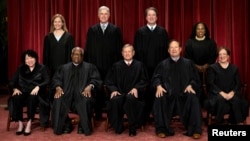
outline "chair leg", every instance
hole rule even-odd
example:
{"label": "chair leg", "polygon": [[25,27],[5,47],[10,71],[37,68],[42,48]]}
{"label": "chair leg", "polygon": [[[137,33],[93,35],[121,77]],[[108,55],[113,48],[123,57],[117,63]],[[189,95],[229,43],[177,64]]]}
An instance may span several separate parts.
{"label": "chair leg", "polygon": [[209,113],[207,113],[207,125],[211,125],[212,121],[212,115]]}
{"label": "chair leg", "polygon": [[107,117],[105,124],[105,130],[107,133],[109,126],[109,121]]}
{"label": "chair leg", "polygon": [[11,117],[10,113],[8,113],[7,125],[7,129],[6,127],[7,131],[9,131],[10,127]]}
{"label": "chair leg", "polygon": [[144,132],[144,125],[141,126],[141,131]]}
{"label": "chair leg", "polygon": [[94,117],[92,115],[91,120],[92,129],[94,129],[95,125]]}

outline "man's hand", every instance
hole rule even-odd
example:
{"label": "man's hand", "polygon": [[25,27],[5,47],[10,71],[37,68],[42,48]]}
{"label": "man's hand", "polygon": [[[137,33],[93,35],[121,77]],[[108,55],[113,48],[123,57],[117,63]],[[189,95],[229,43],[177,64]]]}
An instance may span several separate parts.
{"label": "man's hand", "polygon": [[55,92],[54,98],[60,98],[64,93],[62,88],[58,86],[57,88],[56,86],[56,94]]}
{"label": "man's hand", "polygon": [[138,90],[135,88],[133,88],[133,90],[132,88],[128,94],[134,95],[135,98],[138,98]]}
{"label": "man's hand", "polygon": [[82,93],[85,97],[91,97],[91,92],[92,88],[91,85],[88,85],[88,87],[87,85]]}
{"label": "man's hand", "polygon": [[157,88],[156,92],[156,96],[157,98],[162,97],[164,93],[168,93],[167,92],[161,85],[158,85]]}
{"label": "man's hand", "polygon": [[122,95],[117,91],[113,91],[111,94],[110,99],[111,99],[116,96],[118,95]]}
{"label": "man's hand", "polygon": [[192,87],[191,85],[188,85],[184,91],[184,93],[189,93],[196,94],[196,93]]}

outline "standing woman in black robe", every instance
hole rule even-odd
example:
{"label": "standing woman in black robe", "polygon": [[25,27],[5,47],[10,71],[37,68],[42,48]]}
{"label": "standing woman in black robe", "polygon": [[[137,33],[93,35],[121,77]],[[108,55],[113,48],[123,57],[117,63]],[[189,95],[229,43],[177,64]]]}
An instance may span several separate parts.
{"label": "standing woman in black robe", "polygon": [[217,47],[216,42],[212,39],[210,37],[210,33],[206,24],[202,22],[198,22],[193,26],[192,31],[190,37],[186,42],[185,49],[185,58],[187,58],[193,61],[199,73],[201,80],[203,84],[203,94],[201,94],[201,98],[200,99],[202,104],[203,104],[205,96],[206,90],[205,88],[206,84],[206,71],[209,66],[210,65],[214,63],[215,63],[217,57],[216,55],[217,51]]}
{"label": "standing woman in black robe", "polygon": [[[71,61],[71,50],[73,49],[74,45],[74,40],[73,36],[69,33],[66,25],[65,18],[60,14],[55,14],[52,18],[50,28],[50,32],[49,34],[45,36],[44,40],[43,61],[44,64],[47,68],[51,79],[58,68],[58,67]],[[48,126],[49,122],[50,111],[50,107],[44,107],[44,115],[47,115],[47,120],[43,121],[42,120],[44,127]],[[53,95],[55,92],[51,89],[50,88],[49,93],[48,101],[53,101]]]}
{"label": "standing woman in black robe", "polygon": [[[34,118],[35,113],[38,101],[38,97],[41,96],[45,95],[46,87],[49,83],[49,76],[47,72],[46,67],[43,65],[38,63],[38,56],[36,52],[32,50],[26,50],[22,55],[21,59],[23,64],[19,66],[17,70],[11,79],[9,83],[10,90],[13,90],[12,97],[11,97],[13,101],[13,111],[15,111],[12,116],[14,120],[18,121],[18,128],[16,132],[16,135],[21,135],[23,132],[26,136],[31,134],[31,129],[32,121]],[[23,118],[23,105],[25,101],[27,104],[27,109],[28,119],[29,119],[27,123],[26,128],[24,127]],[[44,116],[40,115],[40,119]]]}
{"label": "standing woman in black robe", "polygon": [[49,34],[45,36],[44,41],[43,60],[43,64],[47,66],[49,70],[50,74],[51,79],[52,78],[54,73],[59,66],[63,64],[65,64],[71,61],[71,50],[73,49],[74,45],[74,40],[73,36],[69,33],[66,25],[65,18],[60,14],[56,14],[52,17],[50,29],[50,33]]}
{"label": "standing woman in black robe", "polygon": [[[169,54],[165,52],[167,52],[169,37],[167,32],[166,29],[158,25],[157,26],[158,11],[155,7],[150,7],[145,10],[145,12],[147,24],[143,26],[138,29],[135,35],[134,41],[135,53],[136,51],[135,58],[137,59],[145,64],[147,71],[149,75],[149,78],[151,78],[154,70],[157,64],[161,61],[169,57]],[[147,88],[146,104],[145,119],[144,123],[145,122],[147,121],[151,112],[153,103],[153,93],[151,89]]]}
{"label": "standing woman in black robe", "polygon": [[[86,49],[84,57],[85,61],[96,65],[101,75],[103,82],[105,78],[108,71],[112,65],[114,63],[120,59],[121,59],[121,54],[120,54],[123,43],[122,33],[121,32],[119,27],[109,22],[110,13],[110,9],[106,6],[103,6],[99,7],[98,12],[99,23],[96,24],[90,27],[89,28],[87,34]],[[105,96],[103,89],[100,90],[102,91],[98,92],[97,91],[96,102],[96,106],[95,110],[96,118],[98,119],[102,118],[102,107],[104,106]]]}
{"label": "standing woman in black robe", "polygon": [[210,106],[208,109],[215,117],[216,122],[220,124],[223,122],[224,116],[228,111],[226,109],[230,108],[229,112],[230,110],[229,122],[233,124],[243,124],[244,120],[245,120],[247,115],[248,115],[248,105],[246,101],[241,98],[241,92],[240,94],[241,85],[240,76],[238,71],[238,67],[234,65],[229,62],[230,52],[230,50],[224,47],[222,47],[218,49],[218,62],[214,64],[213,64],[208,68],[207,75],[207,79],[209,94],[209,101]]}

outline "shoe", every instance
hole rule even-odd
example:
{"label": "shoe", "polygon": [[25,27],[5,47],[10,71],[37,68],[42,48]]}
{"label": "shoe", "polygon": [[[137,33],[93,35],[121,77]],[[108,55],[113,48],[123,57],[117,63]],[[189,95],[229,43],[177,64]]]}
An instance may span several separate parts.
{"label": "shoe", "polygon": [[21,131],[16,131],[16,135],[20,135],[24,133],[25,126],[24,128],[24,125]]}
{"label": "shoe", "polygon": [[65,129],[64,127],[63,133],[68,134],[72,132],[73,128],[74,127],[66,127]]}
{"label": "shoe", "polygon": [[78,129],[77,133],[80,134],[84,134],[84,131],[82,127],[80,127],[82,126],[78,124]]}
{"label": "shoe", "polygon": [[197,133],[195,133],[192,135],[194,139],[200,139],[201,138],[201,134]]}
{"label": "shoe", "polygon": [[169,128],[166,132],[166,136],[174,136],[175,133],[173,129],[171,128]]}
{"label": "shoe", "polygon": [[187,132],[186,132],[182,134],[189,137],[193,136]]}
{"label": "shoe", "polygon": [[31,134],[31,130],[30,132],[24,132],[24,136],[29,136]]}
{"label": "shoe", "polygon": [[136,129],[133,127],[132,126],[129,130],[129,136],[131,137],[136,136]]}
{"label": "shoe", "polygon": [[157,136],[161,138],[165,138],[166,136],[166,134],[162,132],[158,133]]}

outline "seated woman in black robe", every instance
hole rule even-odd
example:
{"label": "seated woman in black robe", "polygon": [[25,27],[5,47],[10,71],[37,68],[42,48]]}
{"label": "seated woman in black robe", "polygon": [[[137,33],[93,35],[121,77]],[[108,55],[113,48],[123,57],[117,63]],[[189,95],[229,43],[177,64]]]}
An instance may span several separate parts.
{"label": "seated woman in black robe", "polygon": [[[26,50],[22,55],[21,59],[23,64],[19,66],[17,70],[10,81],[9,84],[10,89],[13,90],[12,96],[11,98],[13,102],[13,109],[12,118],[16,121],[18,121],[18,128],[16,132],[16,135],[20,135],[24,133],[26,136],[31,134],[31,127],[32,121],[34,118],[35,113],[39,97],[44,97],[46,88],[49,82],[49,76],[47,72],[46,67],[43,65],[38,63],[38,56],[36,52],[32,50]],[[23,105],[25,101],[27,104],[27,109],[28,119],[29,119],[27,123],[26,128],[24,127],[23,118]]]}
{"label": "seated woman in black robe", "polygon": [[144,102],[145,94],[144,89],[148,84],[148,75],[145,67],[143,63],[137,60],[133,59],[135,52],[133,46],[129,44],[125,44],[122,50],[122,55],[124,59],[119,61],[114,64],[109,72],[106,77],[105,84],[110,92],[109,94],[110,100],[109,102],[110,106],[108,110],[108,116],[111,126],[115,131],[118,135],[124,131],[123,121],[123,117],[124,113],[127,115],[128,121],[130,127],[129,132],[129,136],[136,136],[136,127],[141,127],[143,120]]}
{"label": "seated woman in black robe", "polygon": [[215,121],[218,123],[222,123],[224,118],[224,115],[230,111],[229,122],[235,124],[243,124],[244,120],[245,120],[248,113],[248,105],[246,101],[241,98],[241,94],[240,88],[241,90],[241,85],[240,76],[238,71],[238,67],[234,65],[229,62],[230,52],[227,48],[223,47],[222,47],[218,49],[218,62],[212,65],[208,68],[207,77],[209,100],[208,105],[206,106],[210,112],[214,115],[215,115]]}

